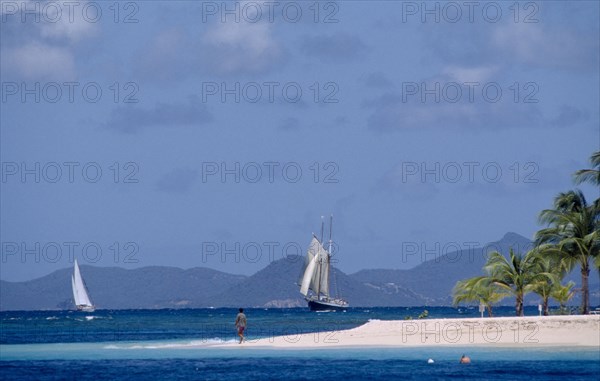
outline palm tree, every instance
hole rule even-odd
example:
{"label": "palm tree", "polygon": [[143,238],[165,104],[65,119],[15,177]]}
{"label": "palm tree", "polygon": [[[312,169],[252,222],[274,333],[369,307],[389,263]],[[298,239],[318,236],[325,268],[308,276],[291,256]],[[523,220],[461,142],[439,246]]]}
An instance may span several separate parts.
{"label": "palm tree", "polygon": [[517,255],[511,248],[508,259],[498,252],[493,252],[489,255],[487,263],[484,267],[484,271],[489,274],[490,282],[516,297],[515,311],[517,316],[523,316],[523,308],[524,296],[528,293],[534,291],[536,284],[545,279],[548,279],[548,274],[537,271],[536,256],[529,252],[525,256]]}
{"label": "palm tree", "polygon": [[565,285],[557,285],[551,293],[551,297],[558,301],[560,305],[561,312],[566,311],[566,303],[574,296],[574,292],[573,288],[575,284],[572,280]]}
{"label": "palm tree", "polygon": [[581,271],[582,297],[581,313],[585,314],[589,313],[589,288],[588,281],[590,269],[590,260],[594,260],[596,267],[600,269],[600,203],[588,204],[581,190],[573,190],[568,192],[559,194],[554,201],[554,209],[543,210],[540,214],[539,219],[542,224],[546,224],[550,227],[541,230],[536,233],[536,242],[538,246],[546,244],[554,245],[554,255],[558,255],[566,268],[569,272],[579,263]]}
{"label": "palm tree", "polygon": [[[523,309],[524,297],[527,293],[537,291],[544,282],[550,284],[559,280],[549,269],[550,264],[540,264],[541,257],[535,249],[523,256],[515,254],[511,248],[508,259],[498,252],[491,252],[483,269],[486,275],[472,278],[457,282],[453,290],[454,304],[464,301],[478,301],[486,306],[491,317],[491,305],[496,302],[512,294],[516,300],[515,311],[517,316],[523,316]],[[545,259],[548,263],[552,259]],[[547,292],[549,298],[551,292]]]}
{"label": "palm tree", "polygon": [[584,169],[576,171],[573,176],[575,184],[579,185],[580,183],[588,182],[594,185],[600,185],[600,151],[596,151],[590,158],[590,163],[594,169]]}
{"label": "palm tree", "polygon": [[542,309],[544,317],[549,315],[549,300],[553,293],[560,285],[560,281],[566,274],[565,269],[559,257],[552,255],[551,251],[554,251],[554,247],[549,245],[543,245],[532,250],[527,254],[535,257],[533,263],[534,268],[535,280],[531,283],[533,284],[532,291],[540,296],[542,303]]}
{"label": "palm tree", "polygon": [[454,305],[458,305],[459,303],[464,301],[469,302],[477,302],[485,306],[489,317],[493,317],[493,304],[510,295],[501,290],[499,287],[491,283],[489,277],[485,276],[480,276],[457,282],[453,290],[454,299],[453,300]]}

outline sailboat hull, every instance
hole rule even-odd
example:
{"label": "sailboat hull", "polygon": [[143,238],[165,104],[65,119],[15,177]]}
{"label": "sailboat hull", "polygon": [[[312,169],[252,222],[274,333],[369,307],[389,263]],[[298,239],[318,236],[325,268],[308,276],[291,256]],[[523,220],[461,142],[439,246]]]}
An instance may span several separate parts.
{"label": "sailboat hull", "polygon": [[323,300],[307,299],[308,303],[308,306],[311,311],[342,311],[348,309],[348,303],[344,302],[345,301]]}
{"label": "sailboat hull", "polygon": [[93,312],[95,311],[95,307],[93,306],[81,305],[77,305],[76,307],[78,311],[87,312]]}

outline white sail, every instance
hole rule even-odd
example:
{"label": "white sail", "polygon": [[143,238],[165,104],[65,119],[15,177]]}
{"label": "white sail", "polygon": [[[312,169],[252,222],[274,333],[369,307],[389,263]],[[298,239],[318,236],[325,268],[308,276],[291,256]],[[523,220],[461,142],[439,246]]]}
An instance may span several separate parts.
{"label": "white sail", "polygon": [[298,279],[297,283],[300,287],[302,285],[305,273],[310,263],[314,257],[316,252],[316,250],[312,250],[313,246],[314,248],[315,242],[318,242],[314,237],[310,245],[305,258],[303,266],[299,275],[299,279]]}
{"label": "white sail", "polygon": [[85,288],[78,264],[75,258],[74,267],[74,273],[72,277],[72,284],[74,300],[76,306],[92,307],[92,304]]}
{"label": "white sail", "polygon": [[319,292],[320,283],[321,265],[322,260],[321,253],[321,244],[317,239],[313,238],[307,254],[307,256],[312,256],[314,259],[315,267],[310,280],[309,289],[315,293]]}
{"label": "white sail", "polygon": [[322,294],[329,297],[329,262],[328,253],[319,242],[317,244],[316,267],[311,282],[310,289],[317,294]]}
{"label": "white sail", "polygon": [[306,296],[308,294],[308,290],[312,289],[316,266],[318,258],[314,250],[319,244],[317,240],[314,237],[313,239],[307,253],[307,256],[305,262],[304,271],[301,282],[300,287],[300,293]]}
{"label": "white sail", "polygon": [[313,237],[306,256],[303,275],[300,285],[300,292],[306,296],[310,290],[317,294],[322,294],[328,297],[329,295],[329,255],[322,245],[317,239]]}
{"label": "white sail", "polygon": [[72,274],[71,279],[72,289],[75,305],[77,305],[78,304],[77,289],[75,285],[74,277]]}

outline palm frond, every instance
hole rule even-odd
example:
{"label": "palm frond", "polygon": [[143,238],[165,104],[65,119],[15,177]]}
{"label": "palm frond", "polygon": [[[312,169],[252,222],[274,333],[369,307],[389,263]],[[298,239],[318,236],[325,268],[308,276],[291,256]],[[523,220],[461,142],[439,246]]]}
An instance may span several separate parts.
{"label": "palm frond", "polygon": [[594,185],[600,185],[600,150],[592,154],[590,158],[590,163],[594,169],[584,169],[576,171],[573,175],[574,182],[578,185],[583,183],[588,182]]}

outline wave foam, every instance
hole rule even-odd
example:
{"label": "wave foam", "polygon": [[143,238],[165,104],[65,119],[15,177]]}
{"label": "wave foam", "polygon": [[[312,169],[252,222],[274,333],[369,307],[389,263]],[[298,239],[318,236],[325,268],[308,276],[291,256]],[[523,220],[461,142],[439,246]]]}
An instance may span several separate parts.
{"label": "wave foam", "polygon": [[117,345],[113,344],[104,346],[103,349],[131,350],[148,349],[182,349],[221,344],[235,343],[237,340],[226,340],[218,338],[195,340],[187,342],[166,342],[138,343],[127,345]]}

